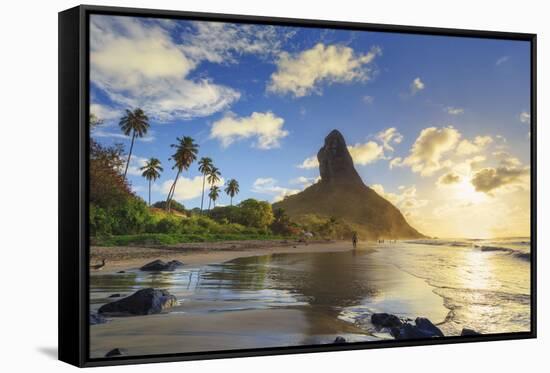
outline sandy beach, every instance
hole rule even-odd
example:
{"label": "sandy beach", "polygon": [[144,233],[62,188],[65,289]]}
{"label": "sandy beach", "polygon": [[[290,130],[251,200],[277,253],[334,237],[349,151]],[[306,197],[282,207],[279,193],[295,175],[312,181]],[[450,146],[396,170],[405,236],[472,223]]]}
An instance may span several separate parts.
{"label": "sandy beach", "polygon": [[[326,252],[339,252],[352,250],[352,242],[342,241],[312,241],[307,243],[288,240],[249,240],[243,241],[206,242],[202,243],[189,243],[167,246],[128,246],[106,247],[92,246],[90,252],[90,264],[99,263],[102,259],[106,259],[106,265],[100,272],[114,272],[134,268],[139,268],[148,262],[156,259],[171,260],[178,260],[191,265],[202,265],[225,262],[237,258],[279,253],[303,253]],[[360,245],[360,249],[372,250],[365,245]]]}

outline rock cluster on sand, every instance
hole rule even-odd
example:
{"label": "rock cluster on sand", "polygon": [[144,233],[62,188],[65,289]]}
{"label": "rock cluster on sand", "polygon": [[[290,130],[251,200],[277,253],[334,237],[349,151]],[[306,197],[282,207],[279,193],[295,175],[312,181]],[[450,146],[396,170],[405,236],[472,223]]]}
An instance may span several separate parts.
{"label": "rock cluster on sand", "polygon": [[140,290],[133,294],[125,298],[106,304],[99,308],[98,312],[99,314],[116,316],[129,315],[146,315],[159,313],[166,309],[177,305],[177,300],[175,296],[170,294],[169,291],[150,288]]}
{"label": "rock cluster on sand", "polygon": [[444,335],[441,330],[432,323],[429,319],[421,317],[417,317],[414,322],[414,325],[408,322],[404,322],[395,315],[384,313],[376,313],[371,316],[371,321],[374,326],[378,328],[388,328],[391,335],[396,339],[419,339],[426,338],[443,337]]}
{"label": "rock cluster on sand", "polygon": [[176,260],[168,261],[170,262],[165,262],[161,260],[156,260],[146,264],[139,269],[142,271],[173,271],[177,268],[184,265],[185,264],[180,261]]}
{"label": "rock cluster on sand", "polygon": [[461,332],[461,336],[473,336],[480,335],[482,334],[474,330],[466,328],[463,328]]}
{"label": "rock cluster on sand", "polygon": [[337,336],[334,341],[333,343],[336,344],[342,344],[347,342],[345,338],[340,336]]}

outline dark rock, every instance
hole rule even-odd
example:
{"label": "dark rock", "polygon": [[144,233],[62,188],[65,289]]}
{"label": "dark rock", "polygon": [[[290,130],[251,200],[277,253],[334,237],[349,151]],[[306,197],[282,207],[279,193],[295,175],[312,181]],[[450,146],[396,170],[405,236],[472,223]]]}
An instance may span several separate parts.
{"label": "dark rock", "polygon": [[126,350],[118,348],[115,348],[106,353],[105,357],[113,357],[126,355]]}
{"label": "dark rock", "polygon": [[333,130],[325,139],[324,145],[319,151],[317,155],[319,166],[321,181],[325,183],[346,183],[363,185],[362,180],[355,169],[352,158],[349,152],[343,136],[338,130]]}
{"label": "dark rock", "polygon": [[347,342],[346,339],[340,336],[337,336],[334,341],[333,343],[338,344],[346,343]]}
{"label": "dark rock", "polygon": [[421,317],[417,317],[415,321],[415,323],[416,327],[426,332],[438,337],[444,337],[444,335],[441,330],[432,323],[429,319]]}
{"label": "dark rock", "polygon": [[123,274],[121,273],[127,273],[123,270],[116,272],[119,273]]}
{"label": "dark rock", "polygon": [[121,297],[121,294],[117,293],[116,294],[112,294],[108,297],[111,298],[116,298]]}
{"label": "dark rock", "polygon": [[173,260],[168,262],[165,262],[161,260],[156,260],[154,261],[149,263],[141,267],[140,270],[145,271],[174,271],[176,268],[184,265],[185,264],[177,260]]}
{"label": "dark rock", "polygon": [[385,313],[374,313],[371,317],[371,323],[378,328],[386,327],[388,328],[401,327],[403,323],[402,322],[397,316],[391,314]]}
{"label": "dark rock", "polygon": [[90,325],[94,325],[106,323],[107,321],[107,319],[103,316],[99,314],[95,313],[90,313],[89,322]]}
{"label": "dark rock", "polygon": [[461,336],[473,336],[480,335],[482,334],[472,329],[464,328],[463,328],[461,332]]}
{"label": "dark rock", "polygon": [[116,316],[125,315],[146,315],[159,313],[166,309],[177,305],[177,301],[176,297],[165,290],[161,290],[150,288],[140,290],[133,294],[125,298],[106,304],[99,308],[98,313]]}
{"label": "dark rock", "polygon": [[425,318],[418,317],[415,321],[415,325],[409,323],[405,323],[400,327],[395,327],[390,329],[390,334],[396,339],[402,340],[403,339],[422,339],[438,337],[445,337],[441,330],[434,325],[429,319]]}

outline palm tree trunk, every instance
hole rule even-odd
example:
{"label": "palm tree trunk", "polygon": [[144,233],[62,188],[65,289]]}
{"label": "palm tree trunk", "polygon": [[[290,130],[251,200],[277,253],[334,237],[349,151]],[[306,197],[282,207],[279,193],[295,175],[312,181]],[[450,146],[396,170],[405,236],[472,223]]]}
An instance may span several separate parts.
{"label": "palm tree trunk", "polygon": [[210,211],[211,204],[212,200],[210,197],[209,200],[208,211]]}
{"label": "palm tree trunk", "polygon": [[230,200],[230,206],[232,206],[232,198],[233,198],[231,195]]}
{"label": "palm tree trunk", "polygon": [[170,207],[173,196],[175,192],[176,183],[177,183],[181,170],[178,170],[177,174],[168,194],[168,195],[166,203],[166,209],[169,213],[170,211]]}
{"label": "palm tree trunk", "polygon": [[205,186],[205,181],[206,175],[204,172],[203,177],[202,193],[201,200],[201,205],[200,212],[202,215],[203,207],[204,194]]}
{"label": "palm tree trunk", "polygon": [[151,207],[151,179],[149,179],[149,207]]}
{"label": "palm tree trunk", "polygon": [[131,156],[134,144],[136,134],[134,129],[133,133],[129,152],[127,161],[124,174],[124,179],[126,179],[127,171],[128,171],[129,163],[131,159]]}

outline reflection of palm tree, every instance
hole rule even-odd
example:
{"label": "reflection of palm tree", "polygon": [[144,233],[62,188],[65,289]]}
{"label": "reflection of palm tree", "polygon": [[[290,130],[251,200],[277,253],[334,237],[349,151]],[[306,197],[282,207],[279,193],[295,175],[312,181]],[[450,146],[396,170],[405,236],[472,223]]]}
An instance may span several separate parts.
{"label": "reflection of palm tree", "polygon": [[[215,209],[216,200],[217,200],[219,196],[220,188],[217,186],[212,186],[210,190],[209,195],[210,201],[213,201],[213,206]],[[209,205],[209,211],[210,209],[210,203]]]}
{"label": "reflection of palm tree", "polygon": [[202,190],[201,203],[200,211],[202,215],[203,208],[203,205],[205,186],[206,175],[209,174],[213,166],[212,159],[208,157],[204,157],[200,159],[199,164],[199,171],[203,176]]}
{"label": "reflection of palm tree", "polygon": [[149,127],[148,117],[141,108],[136,108],[134,111],[126,110],[126,114],[120,119],[119,125],[122,131],[126,136],[130,136],[132,133],[131,143],[127,161],[124,173],[124,179],[126,177],[133,148],[135,139],[137,137],[142,137],[146,134]]}
{"label": "reflection of palm tree", "polygon": [[178,170],[175,178],[169,191],[166,202],[166,210],[170,212],[170,207],[175,191],[176,184],[180,175],[183,170],[187,170],[190,166],[195,159],[196,161],[198,150],[198,146],[191,137],[185,136],[182,138],[177,138],[178,144],[173,144],[170,146],[177,149],[170,159],[174,160],[175,164],[172,168]]}
{"label": "reflection of palm tree", "polygon": [[230,204],[232,207],[232,200],[235,195],[239,193],[239,184],[236,179],[231,179],[227,184],[225,191],[230,197]]}
{"label": "reflection of palm tree", "polygon": [[[214,166],[212,166],[207,176],[207,180],[212,190],[212,187],[213,189],[215,183],[219,182],[221,174],[218,168]],[[210,210],[210,207],[212,199],[210,197],[208,210]]]}
{"label": "reflection of palm tree", "polygon": [[163,170],[160,160],[156,158],[150,158],[143,167],[140,168],[141,171],[143,171],[142,176],[148,180],[149,198],[149,206],[151,206],[151,182],[154,181],[160,177],[160,174]]}

